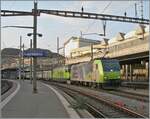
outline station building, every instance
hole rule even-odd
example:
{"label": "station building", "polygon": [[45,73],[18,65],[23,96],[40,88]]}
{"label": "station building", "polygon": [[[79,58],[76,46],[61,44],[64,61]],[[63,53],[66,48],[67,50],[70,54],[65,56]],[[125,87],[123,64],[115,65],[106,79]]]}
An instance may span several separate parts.
{"label": "station building", "polygon": [[101,42],[97,40],[88,39],[79,37],[74,37],[74,36],[70,38],[64,43],[65,56],[66,58],[71,57],[73,56],[71,56],[71,52],[74,48],[75,49],[83,47],[88,46],[92,44],[98,44]]}
{"label": "station building", "polygon": [[149,78],[149,27],[145,27],[141,25],[139,25],[136,29],[126,34],[120,33],[118,33],[115,37],[110,40],[109,45],[109,50],[108,57],[112,58],[116,58],[120,60],[121,70],[122,78],[123,80],[140,81],[150,81],[148,80]]}
{"label": "station building", "polygon": [[[119,60],[120,61],[121,71],[122,77],[120,78],[124,80],[135,81],[149,81],[149,26],[145,27],[141,25],[139,25],[136,29],[125,34],[120,32],[114,37],[109,40],[110,39],[103,39],[100,41],[78,37],[72,37],[69,39],[64,43],[64,47],[65,57],[60,57],[50,58],[50,57],[38,59],[38,69],[46,70],[50,70],[52,66],[55,66],[52,64],[62,64],[62,63],[67,65],[81,62],[90,61],[91,59],[92,53],[93,55],[93,59],[98,58],[104,57],[109,58],[114,58]],[[18,66],[19,62],[18,56],[14,58],[7,61],[9,62],[2,63],[2,67],[4,76],[7,74],[11,74],[9,75],[16,77],[17,73],[14,76],[14,72],[18,71],[19,64]],[[25,57],[24,62],[24,66],[26,67],[30,67],[30,59]],[[7,70],[6,69],[7,67],[12,68]]]}
{"label": "station building", "polygon": [[[106,40],[103,39],[104,42],[105,40],[105,43],[101,42],[97,44],[93,45],[93,50],[91,50],[91,46],[89,45],[83,47],[79,47],[75,48],[76,47],[70,47],[69,52],[70,50],[69,55],[70,53],[72,57],[70,59],[66,59],[66,64],[73,64],[81,62],[90,61],[91,59],[92,53],[93,55],[93,59],[96,58],[100,58],[104,56],[107,58],[114,58],[120,60],[122,78],[123,80],[136,81],[149,81],[149,26],[146,27],[142,25],[139,25],[137,28],[127,33],[122,33],[120,32],[114,37],[109,40],[107,40],[108,42],[106,43]],[[72,43],[70,41],[69,45],[71,46]],[[106,53],[106,52],[103,51],[107,51],[107,54],[103,54]]]}

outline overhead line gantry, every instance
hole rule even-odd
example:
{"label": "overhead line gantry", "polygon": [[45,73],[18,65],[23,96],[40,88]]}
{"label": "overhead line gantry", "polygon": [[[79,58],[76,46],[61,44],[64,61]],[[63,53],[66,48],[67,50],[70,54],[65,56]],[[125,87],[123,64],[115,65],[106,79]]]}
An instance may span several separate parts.
{"label": "overhead line gantry", "polygon": [[150,21],[147,19],[136,18],[132,17],[122,16],[113,15],[103,14],[92,13],[84,12],[79,12],[69,11],[53,10],[48,10],[38,9],[40,13],[43,13],[47,14],[60,16],[65,17],[81,18],[90,19],[105,20],[113,21],[126,22],[134,23],[145,24],[149,24]]}
{"label": "overhead line gantry", "polygon": [[[115,21],[123,22],[134,23],[144,24],[148,25],[150,22],[150,20],[148,19],[144,19],[132,17],[122,16],[115,15],[101,14],[94,13],[82,12],[67,11],[57,10],[49,10],[41,9],[37,9],[37,16],[40,16],[40,13],[44,13],[46,14],[59,16],[66,17],[80,18],[89,19],[95,19],[100,20]],[[33,8],[32,12],[18,11],[2,10],[1,11],[1,16],[29,16],[34,15],[33,11],[35,10]]]}
{"label": "overhead line gantry", "polygon": [[11,16],[33,16],[33,12],[19,11],[5,10],[1,10],[1,16],[6,16],[4,17]]}

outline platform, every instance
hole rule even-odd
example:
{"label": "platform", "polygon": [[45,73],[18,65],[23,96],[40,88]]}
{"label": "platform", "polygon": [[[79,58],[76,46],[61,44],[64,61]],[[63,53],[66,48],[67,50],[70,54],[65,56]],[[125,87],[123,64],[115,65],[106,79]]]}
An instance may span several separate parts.
{"label": "platform", "polygon": [[[36,94],[32,92],[32,84],[30,84],[30,81],[26,80],[24,81],[14,81],[16,82],[13,82],[17,84],[16,89],[16,93],[12,98],[7,104],[3,105],[2,110],[2,119],[3,117],[6,118],[70,118],[74,117],[77,118],[78,116],[76,112],[71,108],[68,106],[64,105],[61,100],[62,100],[62,96],[61,99],[56,93],[57,91],[47,86],[40,82],[37,82],[38,92]],[[2,103],[4,104],[8,97],[5,99],[4,99]],[[68,102],[63,97],[63,102],[65,102],[65,100],[67,105],[67,103]],[[69,111],[70,109],[70,113]],[[67,108],[69,109],[66,109]]]}

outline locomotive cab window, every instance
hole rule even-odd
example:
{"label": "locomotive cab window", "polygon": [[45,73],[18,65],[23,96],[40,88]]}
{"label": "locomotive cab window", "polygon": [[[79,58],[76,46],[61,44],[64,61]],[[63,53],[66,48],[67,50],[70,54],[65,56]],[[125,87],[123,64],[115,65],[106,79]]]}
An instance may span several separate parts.
{"label": "locomotive cab window", "polygon": [[102,60],[102,63],[104,71],[120,71],[120,66],[118,61],[116,60]]}

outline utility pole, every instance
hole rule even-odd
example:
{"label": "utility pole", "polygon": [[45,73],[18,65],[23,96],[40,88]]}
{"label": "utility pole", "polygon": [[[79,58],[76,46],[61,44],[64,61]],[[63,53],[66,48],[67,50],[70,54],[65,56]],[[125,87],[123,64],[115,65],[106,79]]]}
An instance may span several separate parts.
{"label": "utility pole", "polygon": [[141,19],[143,19],[143,0],[141,0]]}
{"label": "utility pole", "polygon": [[[141,18],[143,21],[143,0],[140,1],[141,5]],[[142,36],[143,38],[142,39],[144,40],[144,25],[142,30],[143,30]]]}
{"label": "utility pole", "polygon": [[22,65],[23,73],[23,82],[24,80],[25,73],[24,68],[24,55],[23,57],[24,53],[24,44],[23,42],[22,49],[23,49],[22,52],[22,61],[23,67]]}
{"label": "utility pole", "polygon": [[[32,56],[30,59],[30,82],[32,85]],[[30,48],[32,51],[32,39],[30,39]]]}
{"label": "utility pole", "polygon": [[102,20],[103,26],[103,36],[106,36],[106,20]]}
{"label": "utility pole", "polygon": [[93,61],[93,44],[91,44],[91,61]]}
{"label": "utility pole", "polygon": [[82,39],[83,34],[81,30],[80,32],[80,36]]}
{"label": "utility pole", "polygon": [[57,56],[58,59],[57,60],[59,65],[59,37],[57,37],[57,50],[58,58]]}
{"label": "utility pole", "polygon": [[63,49],[64,61],[64,65],[66,61],[66,59],[65,54],[66,56],[65,51],[65,47],[64,45]]}
{"label": "utility pole", "polygon": [[20,36],[20,47],[19,60],[19,79],[21,82],[21,59],[22,47],[22,36]]}
{"label": "utility pole", "polygon": [[[34,6],[33,15],[34,13],[33,22],[33,49],[36,49],[37,47],[37,2],[38,1],[34,0]],[[36,78],[36,71],[37,61],[37,57],[33,57],[33,93],[37,93],[37,89]]]}
{"label": "utility pole", "polygon": [[[91,57],[92,69],[92,75],[93,73],[93,44],[91,42]],[[91,77],[91,80],[93,80],[93,77]]]}
{"label": "utility pole", "polygon": [[137,4],[135,2],[135,16],[137,19]]}
{"label": "utility pole", "polygon": [[59,55],[59,37],[57,37],[57,52]]}

